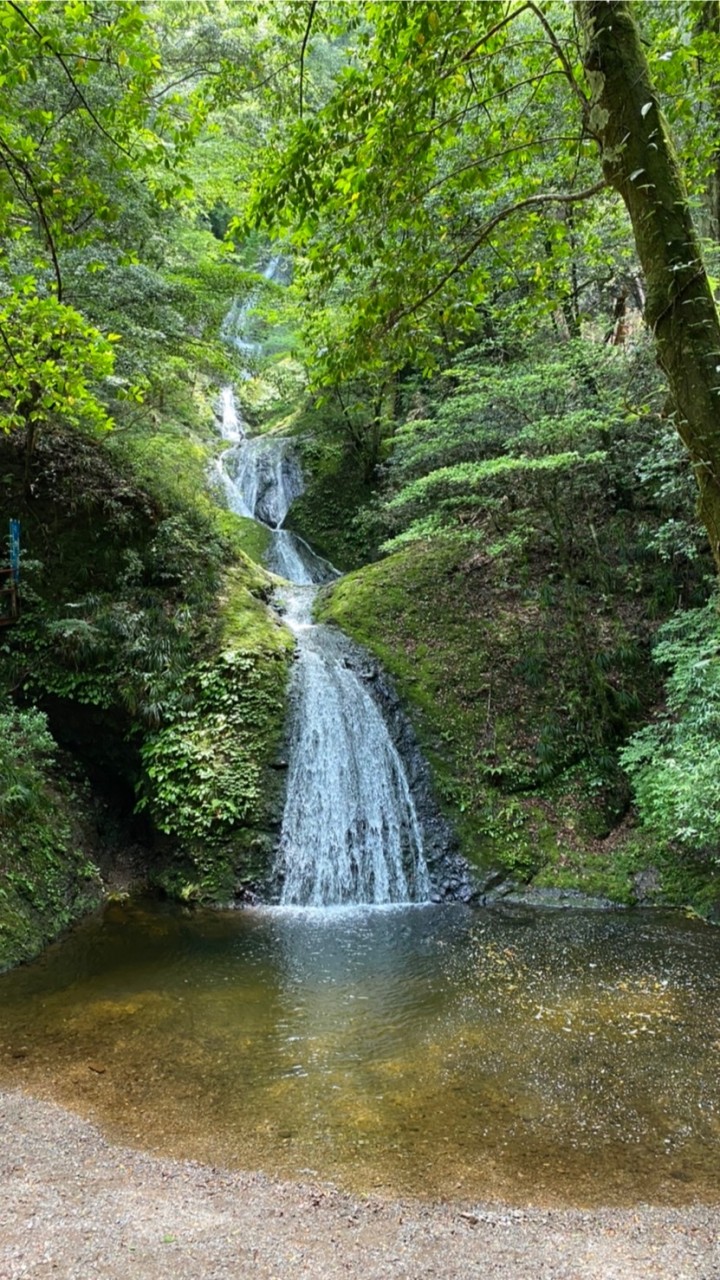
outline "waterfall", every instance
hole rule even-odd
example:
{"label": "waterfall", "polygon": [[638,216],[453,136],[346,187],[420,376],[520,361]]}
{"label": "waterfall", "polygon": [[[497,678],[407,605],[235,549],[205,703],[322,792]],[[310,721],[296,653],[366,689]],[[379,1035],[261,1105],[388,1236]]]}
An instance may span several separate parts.
{"label": "waterfall", "polygon": [[317,555],[300,536],[281,528],[274,531],[266,558],[267,566],[273,572],[293,583],[301,585],[319,584],[333,580],[338,574],[329,563]]}
{"label": "waterfall", "polygon": [[245,425],[238,411],[232,386],[228,385],[222,388],[220,398],[220,412],[221,434],[223,439],[237,444],[246,437]]}
{"label": "waterfall", "polygon": [[393,903],[423,901],[429,897],[430,881],[422,849],[422,838],[405,770],[377,703],[352,665],[352,648],[337,630],[310,622],[316,587],[309,586],[285,592],[285,619],[297,638],[298,656],[293,678],[289,772],[278,862],[283,875],[282,904],[321,906],[354,903]]}
{"label": "waterfall", "polygon": [[[242,302],[236,298],[221,327],[221,335],[225,342],[236,350],[244,360],[253,363],[262,353],[262,342],[248,335],[252,330],[252,313],[258,301],[259,292],[255,289]],[[262,278],[271,283],[287,283],[288,267],[281,255],[275,255],[260,272]],[[243,367],[241,377],[247,379],[251,377],[250,369]]]}
{"label": "waterfall", "polygon": [[[260,522],[271,532],[266,564],[290,585],[278,591],[278,602],[298,645],[291,684],[288,783],[276,868],[282,883],[281,904],[320,907],[354,904],[383,904],[427,901],[431,888],[420,828],[403,762],[392,740],[380,707],[358,669],[357,650],[337,629],[312,623],[313,604],[320,585],[340,575],[301,538],[283,527],[290,505],[304,490],[301,470],[290,439],[270,436],[248,437],[230,386],[221,393],[221,435],[231,445],[216,462],[217,477],[232,511]],[[244,336],[252,301],[232,309],[222,330],[226,338],[244,356],[258,355],[258,346]],[[282,262],[274,258],[263,274],[274,281],[282,277]]]}

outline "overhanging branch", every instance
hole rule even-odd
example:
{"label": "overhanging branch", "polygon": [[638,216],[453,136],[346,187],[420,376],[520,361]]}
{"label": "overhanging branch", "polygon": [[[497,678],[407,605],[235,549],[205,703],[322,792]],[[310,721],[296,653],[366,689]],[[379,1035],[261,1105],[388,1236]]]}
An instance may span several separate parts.
{"label": "overhanging branch", "polygon": [[542,193],[528,197],[498,212],[485,223],[469,245],[435,285],[411,305],[400,310],[392,317],[391,326],[397,324],[400,319],[413,314],[440,292],[450,280],[456,276],[488,238],[498,225],[522,211],[552,204],[569,204],[578,203],[591,198],[607,188],[608,184],[604,179],[593,186],[578,192],[560,193],[556,192]]}
{"label": "overhanging branch", "polygon": [[304,65],[305,67],[305,54],[317,6],[317,0],[312,0],[310,5],[307,23],[302,43],[300,57],[299,102],[299,115],[301,119],[303,115]]}
{"label": "overhanging branch", "polygon": [[132,160],[132,154],[104,126],[92,109],[64,57],[42,34],[15,0],[6,0],[9,5],[36,36],[41,43],[41,48],[44,44],[62,68],[81,104],[101,134],[106,138],[122,153]]}

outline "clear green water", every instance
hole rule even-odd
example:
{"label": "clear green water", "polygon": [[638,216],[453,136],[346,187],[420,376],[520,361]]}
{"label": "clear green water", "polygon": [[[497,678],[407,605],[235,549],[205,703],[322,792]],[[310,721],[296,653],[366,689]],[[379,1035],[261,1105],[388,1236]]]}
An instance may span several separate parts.
{"label": "clear green water", "polygon": [[472,911],[459,906],[327,913],[269,911],[217,913],[131,904],[87,922],[33,965],[0,978],[0,1081],[64,1103],[96,1119],[112,1136],[156,1151],[292,1176],[320,1176],[351,1189],[446,1197],[502,1197],[521,1203],[676,1202],[720,1197],[720,933],[686,919],[603,914]]}

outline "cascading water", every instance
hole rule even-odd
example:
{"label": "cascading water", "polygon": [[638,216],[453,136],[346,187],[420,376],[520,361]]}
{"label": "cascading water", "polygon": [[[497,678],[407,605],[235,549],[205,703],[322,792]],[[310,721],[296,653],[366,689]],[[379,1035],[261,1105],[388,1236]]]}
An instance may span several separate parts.
{"label": "cascading water", "polygon": [[[251,361],[259,357],[262,351],[262,343],[252,336],[250,319],[259,295],[255,290],[242,302],[236,299],[222,324],[221,337],[244,358]],[[287,283],[285,262],[280,255],[272,257],[260,274],[265,280],[275,283]],[[248,369],[243,369],[241,376],[246,379],[252,376]]]}
{"label": "cascading water", "polygon": [[[337,905],[406,903],[428,901],[431,888],[420,828],[403,762],[393,743],[380,708],[356,669],[356,651],[343,635],[332,628],[312,623],[313,604],[319,585],[339,575],[298,536],[282,527],[292,501],[303,492],[302,474],[289,440],[270,436],[248,438],[230,386],[221,396],[221,434],[231,445],[217,462],[217,475],[231,510],[265,524],[271,535],[267,566],[292,585],[278,593],[285,620],[297,639],[297,659],[293,671],[288,783],[277,862],[282,904],[321,907]],[[223,331],[240,353],[257,355],[258,347],[245,339],[243,323],[251,304],[231,310]],[[277,258],[264,273],[268,279],[279,279],[281,268]]]}
{"label": "cascading water", "polygon": [[311,624],[316,587],[309,586],[284,591],[285,619],[297,639],[298,661],[295,668],[288,785],[279,854],[284,879],[281,903],[315,906],[355,903],[398,903],[427,900],[431,884],[422,850],[422,837],[403,763],[390,737],[380,709],[351,664],[351,648],[342,634],[327,626]]}

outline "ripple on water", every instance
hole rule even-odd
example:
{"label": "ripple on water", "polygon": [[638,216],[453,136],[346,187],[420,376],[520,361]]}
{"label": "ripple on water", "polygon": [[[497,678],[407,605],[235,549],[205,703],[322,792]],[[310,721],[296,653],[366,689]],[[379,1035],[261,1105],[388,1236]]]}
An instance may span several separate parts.
{"label": "ripple on water", "polygon": [[3,1015],[0,1072],[4,1084],[18,1084],[92,1115],[118,1138],[177,1155],[293,1176],[311,1170],[355,1190],[376,1189],[433,1196],[502,1197],[519,1202],[616,1203],[717,1199],[720,1188],[720,935],[686,919],[642,915],[475,911],[460,907],[273,909],[219,913],[135,904],[109,907],[103,916],[86,922],[34,964],[0,978]]}

